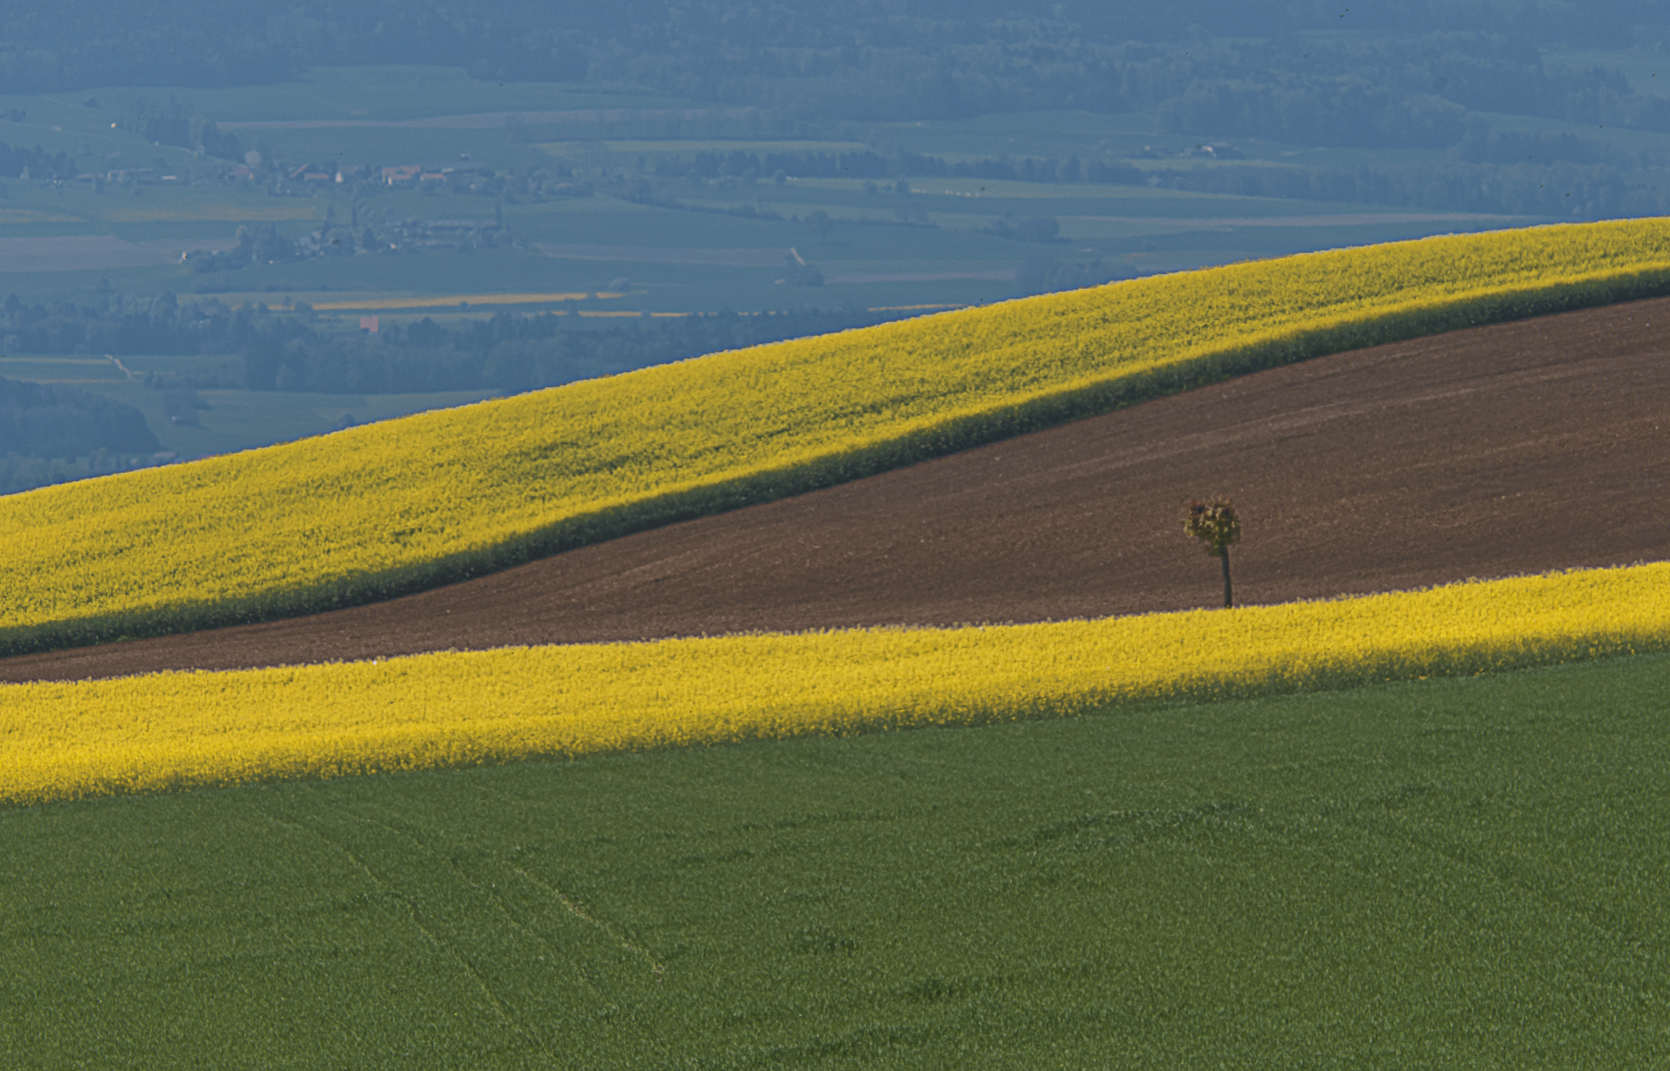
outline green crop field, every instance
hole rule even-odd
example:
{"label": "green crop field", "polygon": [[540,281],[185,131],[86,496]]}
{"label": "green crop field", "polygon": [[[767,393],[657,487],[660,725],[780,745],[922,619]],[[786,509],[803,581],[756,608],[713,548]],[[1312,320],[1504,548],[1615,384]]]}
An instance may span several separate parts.
{"label": "green crop field", "polygon": [[1654,655],[1462,680],[1438,680],[1277,699],[1127,708],[1075,720],[753,744],[545,764],[63,803],[1,812],[0,1057],[8,1067],[464,1067],[706,1068],[1649,1067],[1665,1061],[1670,849],[1670,726],[1662,716],[1670,658]]}

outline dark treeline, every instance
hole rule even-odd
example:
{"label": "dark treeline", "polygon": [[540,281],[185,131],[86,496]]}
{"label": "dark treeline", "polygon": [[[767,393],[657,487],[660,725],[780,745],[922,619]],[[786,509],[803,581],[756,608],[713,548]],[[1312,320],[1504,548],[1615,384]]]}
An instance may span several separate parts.
{"label": "dark treeline", "polygon": [[[1195,192],[1392,205],[1443,210],[1578,219],[1670,214],[1670,194],[1623,176],[1648,162],[1606,143],[1568,133],[1510,133],[1473,122],[1442,161],[1392,168],[1308,168],[1219,163],[1211,167],[1140,167],[1121,159],[997,158],[950,161],[940,157],[908,152],[697,153],[690,157],[664,156],[654,165],[657,176],[739,177],[749,181],[761,176],[861,178],[891,182],[892,193],[909,194],[911,177],[953,177],[1052,183],[1078,182],[1158,186]],[[1038,234],[1008,235],[1039,240]]]}
{"label": "dark treeline", "polygon": [[1136,171],[1127,164],[1095,161],[1083,163],[1076,156],[1066,161],[1057,160],[993,158],[951,161],[941,157],[909,152],[882,153],[870,150],[839,152],[800,151],[755,153],[739,150],[728,152],[698,152],[688,158],[676,154],[658,157],[653,170],[659,177],[750,178],[770,177],[886,179],[900,177],[959,177],[1046,182],[1126,182]]}
{"label": "dark treeline", "polygon": [[141,412],[133,407],[65,386],[12,380],[0,377],[0,494],[154,464],[158,443]]}
{"label": "dark treeline", "polygon": [[[688,157],[675,154],[658,157],[652,172],[662,178],[697,176],[710,179],[731,176],[750,179],[775,176],[792,177],[894,179],[901,177],[949,177],[1051,183],[1143,184],[1154,169],[1140,169],[1121,159],[994,157],[956,160],[910,152],[881,153],[876,151],[755,153],[737,149],[729,153],[701,152]],[[1566,132],[1501,132],[1474,121],[1454,146],[1449,158],[1456,163],[1500,165],[1570,163],[1628,169],[1645,167],[1648,160],[1608,143]],[[909,192],[907,185],[896,192]]]}
{"label": "dark treeline", "polygon": [[188,114],[184,106],[177,97],[172,96],[164,103],[147,98],[127,110],[121,121],[122,125],[155,143],[202,151],[209,156],[232,160],[242,160],[245,150],[236,135],[221,132],[210,117],[200,114]]}
{"label": "dark treeline", "polygon": [[1547,165],[1524,163],[1507,166],[1472,165],[1460,162],[1394,169],[1304,169],[1241,165],[1148,173],[1150,182],[1176,189],[1210,193],[1394,205],[1428,209],[1585,220],[1670,214],[1670,197],[1652,187],[1629,183],[1611,167],[1558,163]]}
{"label": "dark treeline", "polygon": [[345,329],[337,322],[250,306],[232,308],[215,301],[181,304],[170,294],[136,306],[113,299],[108,307],[26,304],[12,296],[0,312],[0,331],[6,351],[45,354],[104,353],[119,355],[193,354],[230,357],[223,370],[182,377],[148,377],[148,386],[171,390],[216,387],[340,393],[424,392],[492,388],[521,391],[683,359],[701,354],[883,322],[900,314],[845,308],[756,314],[721,313],[678,317],[586,318],[571,314],[500,314],[447,326],[426,318],[408,324],[386,323],[376,335]]}
{"label": "dark treeline", "polygon": [[75,161],[65,153],[49,154],[38,145],[31,149],[15,148],[0,141],[0,177],[17,178],[27,172],[30,177],[39,179],[52,178],[67,180],[73,178],[77,172]]}
{"label": "dark treeline", "polygon": [[1089,261],[1066,262],[1050,257],[1031,257],[1022,262],[1016,274],[1016,282],[1025,294],[1038,294],[1083,288],[1136,277],[1140,273],[1130,266],[1097,258]]}
{"label": "dark treeline", "polygon": [[100,450],[111,453],[130,454],[156,451],[159,445],[140,412],[135,408],[61,385],[17,381],[0,377],[0,454],[9,453],[46,458],[70,458],[86,456]]}
{"label": "dark treeline", "polygon": [[[1191,50],[1186,62],[1174,50],[1155,49],[1149,66],[1174,73],[1153,86],[1140,105],[1157,107],[1163,126],[1172,132],[1221,136],[1229,133],[1297,144],[1355,146],[1447,148],[1467,134],[1467,111],[1530,115],[1570,122],[1670,131],[1670,100],[1634,93],[1618,70],[1594,67],[1581,70],[1546,64],[1536,42],[1497,35],[1468,34],[1321,42],[1285,39],[1227,49]],[[1186,70],[1192,76],[1186,85],[1174,76]],[[1662,27],[1655,37],[1670,37]]]}
{"label": "dark treeline", "polygon": [[872,324],[897,316],[842,308],[748,315],[724,313],[675,317],[587,320],[574,315],[505,313],[448,327],[425,318],[406,325],[392,324],[376,335],[333,331],[296,317],[270,317],[253,324],[252,336],[238,348],[243,385],[249,388],[349,393],[493,388],[522,391],[674,361],[712,352]]}
{"label": "dark treeline", "polygon": [[242,225],[235,232],[236,244],[233,248],[194,256],[192,262],[193,270],[199,273],[234,270],[262,263],[281,263],[296,259],[298,255],[296,243],[280,234],[275,225],[269,223],[252,226]]}
{"label": "dark treeline", "polygon": [[0,494],[6,494],[149,466],[164,459],[155,457],[112,454],[102,449],[95,449],[92,453],[64,458],[39,456],[9,452],[0,454]]}

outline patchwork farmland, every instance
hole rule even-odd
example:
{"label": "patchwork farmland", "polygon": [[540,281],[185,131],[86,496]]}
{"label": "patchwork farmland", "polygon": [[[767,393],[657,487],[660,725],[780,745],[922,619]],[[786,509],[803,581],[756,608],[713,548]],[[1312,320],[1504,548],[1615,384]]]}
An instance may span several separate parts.
{"label": "patchwork farmland", "polygon": [[[1494,272],[1450,256],[1427,283],[1485,323],[1455,332],[1412,331],[1241,366],[1111,412],[1079,411],[863,470],[803,495],[761,495],[456,584],[316,616],[20,655],[1,668],[0,705],[0,775],[20,784],[40,759],[118,764],[183,725],[178,780],[117,776],[6,811],[4,986],[66,993],[8,1019],[0,1053],[183,1066],[189,1050],[242,1067],[309,1059],[378,1065],[826,1067],[1063,1066],[1293,1063],[1639,1065],[1664,1058],[1665,842],[1667,730],[1663,527],[1644,509],[1670,464],[1658,224],[1571,235],[1625,250],[1626,287],[1573,276],[1565,313],[1536,284],[1559,270],[1542,254]],[[642,736],[583,760],[362,774],[347,746],[338,765],[237,767],[239,734],[277,738],[337,709],[360,716],[390,697],[428,718],[471,710],[409,750],[427,768],[503,762],[486,741],[520,702],[562,732],[582,723],[586,698],[625,688],[643,710],[717,734]],[[945,626],[1149,614],[1210,604],[1217,567],[1180,533],[1183,497],[1229,491],[1248,527],[1234,562],[1246,608],[962,633]],[[734,727],[805,681],[864,715],[806,736]],[[1367,622],[1276,652],[1248,679],[1218,672],[1305,614]],[[1154,691],[1086,691],[1051,706],[1049,682],[1086,680],[1119,661],[1183,681]],[[680,651],[711,650],[751,674],[756,698],[733,710],[723,678],[678,671]],[[940,644],[972,652],[959,673],[900,687],[916,654],[865,651]],[[1207,333],[1238,315],[1223,294],[1247,275],[1183,277]],[[1591,570],[1372,600],[1288,607],[1296,601],[1573,569]],[[924,345],[943,346],[971,313],[906,325]],[[840,675],[820,684],[785,652],[829,650]],[[1396,636],[1383,659],[1354,678],[1350,643]],[[1466,278],[1469,268],[1543,295],[1540,310]],[[908,412],[910,378],[876,376],[885,404]],[[765,631],[810,635],[532,648]],[[1013,692],[981,707],[982,675],[1012,672]],[[1102,629],[1108,641],[1078,665],[1075,629]],[[254,675],[159,671],[335,663]],[[1175,632],[1164,656],[1144,656],[1143,629]],[[924,631],[820,634],[819,629],[902,624]],[[219,755],[230,773],[201,780],[187,766]],[[871,733],[906,723],[984,727]],[[1146,326],[1110,315],[1109,337]],[[188,484],[212,465],[160,473]]]}

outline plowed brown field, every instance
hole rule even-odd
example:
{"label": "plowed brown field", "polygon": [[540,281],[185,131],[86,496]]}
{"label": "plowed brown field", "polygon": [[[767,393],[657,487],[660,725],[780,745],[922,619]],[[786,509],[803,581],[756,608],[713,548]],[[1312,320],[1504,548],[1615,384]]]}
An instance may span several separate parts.
{"label": "plowed brown field", "polygon": [[1222,601],[1218,564],[1181,532],[1183,499],[1227,491],[1242,513],[1245,537],[1232,556],[1238,602],[1261,603],[1420,587],[1455,580],[1670,558],[1670,298],[1470,330],[1340,355],[1253,375],[804,496],[646,532],[403,599],[313,617],[0,660],[0,680],[75,679],[184,668],[218,669],[368,658],[437,650],[867,625],[1024,621],[1185,609]]}

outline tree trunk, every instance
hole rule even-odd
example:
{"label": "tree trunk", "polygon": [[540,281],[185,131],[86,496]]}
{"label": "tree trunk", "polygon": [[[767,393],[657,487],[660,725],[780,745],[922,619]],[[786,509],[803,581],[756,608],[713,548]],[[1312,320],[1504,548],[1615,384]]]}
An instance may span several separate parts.
{"label": "tree trunk", "polygon": [[1233,606],[1229,555],[1228,548],[1224,547],[1221,552],[1221,557],[1224,585],[1224,607],[1229,608]]}

